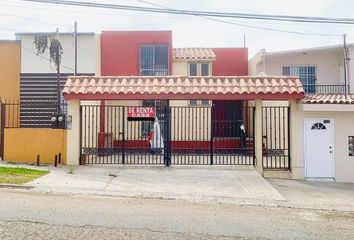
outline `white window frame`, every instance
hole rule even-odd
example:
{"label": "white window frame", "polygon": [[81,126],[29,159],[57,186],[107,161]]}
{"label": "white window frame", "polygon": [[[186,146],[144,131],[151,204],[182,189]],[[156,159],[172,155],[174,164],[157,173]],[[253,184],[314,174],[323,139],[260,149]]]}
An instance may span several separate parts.
{"label": "white window frame", "polygon": [[[201,73],[202,73],[201,69],[202,64],[208,64],[208,75],[203,77],[211,76],[212,70],[212,63],[210,62],[189,62],[188,65],[188,76],[194,77],[199,76],[197,77],[202,76]],[[190,64],[196,64],[197,66],[197,75],[195,76],[191,76],[190,73]]]}

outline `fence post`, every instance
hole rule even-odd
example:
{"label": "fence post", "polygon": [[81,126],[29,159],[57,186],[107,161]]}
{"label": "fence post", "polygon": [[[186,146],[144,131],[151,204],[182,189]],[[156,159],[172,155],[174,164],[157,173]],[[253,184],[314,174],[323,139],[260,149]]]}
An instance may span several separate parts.
{"label": "fence post", "polygon": [[214,152],[213,145],[214,129],[213,122],[214,108],[212,104],[211,109],[210,122],[211,124],[210,128],[211,130],[210,135],[211,133],[210,140],[210,165],[213,165],[213,159],[214,161],[213,156],[214,158],[213,154]]}
{"label": "fence post", "polygon": [[5,110],[6,112],[6,107],[5,103],[0,102],[0,156],[2,160],[4,157],[4,130],[6,122],[6,115]]}
{"label": "fence post", "polygon": [[58,161],[58,157],[59,156],[55,155],[54,163],[54,167],[57,167]]}
{"label": "fence post", "polygon": [[122,114],[123,118],[122,116],[122,163],[124,166],[125,162],[125,108],[123,105],[122,109],[123,109]]}
{"label": "fence post", "polygon": [[170,129],[171,125],[170,112],[170,108],[169,106],[165,106],[165,127],[164,126],[165,132],[165,146],[164,159],[166,167],[171,165],[171,148]]}
{"label": "fence post", "polygon": [[36,164],[38,166],[40,166],[40,155],[37,155]]}

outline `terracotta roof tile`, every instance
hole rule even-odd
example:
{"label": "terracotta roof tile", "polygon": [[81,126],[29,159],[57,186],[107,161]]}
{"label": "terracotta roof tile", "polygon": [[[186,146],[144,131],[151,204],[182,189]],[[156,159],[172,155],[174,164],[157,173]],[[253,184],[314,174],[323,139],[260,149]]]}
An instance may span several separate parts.
{"label": "terracotta roof tile", "polygon": [[302,103],[311,104],[354,104],[354,95],[352,94],[347,95],[341,94],[306,94],[304,99],[301,100]]}
{"label": "terracotta roof tile", "polygon": [[153,77],[132,76],[128,77],[103,77],[81,76],[79,77],[69,77],[64,87],[63,93],[75,95],[80,94],[169,94],[284,94],[303,94],[304,90],[298,78],[294,77],[205,77],[191,77],[175,76]]}
{"label": "terracotta roof tile", "polygon": [[211,48],[174,48],[173,51],[173,58],[176,60],[215,60],[216,58],[216,56],[214,52]]}

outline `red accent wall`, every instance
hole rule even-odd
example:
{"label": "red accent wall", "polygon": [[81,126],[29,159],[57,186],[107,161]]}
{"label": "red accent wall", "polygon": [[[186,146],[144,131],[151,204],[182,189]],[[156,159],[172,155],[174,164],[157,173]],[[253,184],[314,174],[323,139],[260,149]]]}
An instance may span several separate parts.
{"label": "red accent wall", "polygon": [[248,48],[213,48],[213,50],[216,55],[216,60],[212,64],[212,76],[248,76]]}
{"label": "red accent wall", "polygon": [[104,31],[101,35],[101,76],[117,76],[119,75],[124,76],[139,75],[139,46],[142,44],[164,44],[169,45],[170,51],[169,74],[172,75],[172,32],[170,31]]}

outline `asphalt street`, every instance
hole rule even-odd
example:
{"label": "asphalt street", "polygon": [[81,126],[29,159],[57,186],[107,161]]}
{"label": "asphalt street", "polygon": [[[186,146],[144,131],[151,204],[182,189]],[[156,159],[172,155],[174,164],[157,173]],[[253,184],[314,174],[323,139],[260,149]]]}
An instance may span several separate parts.
{"label": "asphalt street", "polygon": [[198,203],[187,201],[108,197],[101,197],[78,195],[63,195],[47,194],[22,190],[0,189],[0,239],[332,239],[354,239],[354,212],[330,211],[292,208],[213,203]]}

